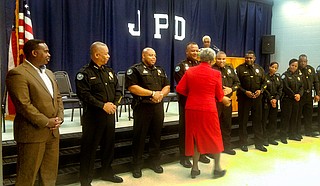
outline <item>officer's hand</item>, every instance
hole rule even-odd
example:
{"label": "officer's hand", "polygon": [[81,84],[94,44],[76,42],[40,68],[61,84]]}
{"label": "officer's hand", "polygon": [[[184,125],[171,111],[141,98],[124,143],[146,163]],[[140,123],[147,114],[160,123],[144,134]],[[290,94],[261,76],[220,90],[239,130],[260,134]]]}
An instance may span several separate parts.
{"label": "officer's hand", "polygon": [[320,100],[320,96],[316,95],[314,98],[315,102],[319,102]]}
{"label": "officer's hand", "polygon": [[114,114],[115,113],[117,108],[116,105],[115,106],[112,102],[108,102],[104,104],[103,109],[106,113],[110,114]]}
{"label": "officer's hand", "polygon": [[153,101],[155,103],[160,103],[162,101],[163,97],[163,95],[161,91],[156,91],[155,94],[151,99],[151,101]]}
{"label": "officer's hand", "polygon": [[225,86],[223,86],[223,89],[224,95],[228,95],[228,94],[232,93],[232,88]]}
{"label": "officer's hand", "polygon": [[229,107],[231,104],[231,98],[230,98],[226,96],[224,96],[222,100],[222,102],[225,106]]}
{"label": "officer's hand", "polygon": [[297,102],[300,101],[300,94],[295,94],[294,98]]}
{"label": "officer's hand", "polygon": [[261,92],[261,90],[256,90],[254,94],[254,98],[256,98],[260,96]]}
{"label": "officer's hand", "polygon": [[252,98],[254,98],[254,94],[250,91],[246,91],[245,93],[247,97]]}
{"label": "officer's hand", "polygon": [[271,101],[270,99],[270,102],[273,108],[277,108],[276,107],[277,100],[276,99],[272,99]]}
{"label": "officer's hand", "polygon": [[49,118],[48,124],[46,126],[50,128],[51,129],[55,129],[59,128],[62,122],[60,118],[58,117],[54,117],[56,118]]}

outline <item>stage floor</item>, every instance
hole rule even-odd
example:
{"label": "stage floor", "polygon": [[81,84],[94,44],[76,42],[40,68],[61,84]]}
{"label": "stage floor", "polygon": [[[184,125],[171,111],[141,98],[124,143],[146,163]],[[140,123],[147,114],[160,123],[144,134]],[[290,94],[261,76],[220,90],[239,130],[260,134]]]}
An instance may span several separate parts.
{"label": "stage floor", "polygon": [[[60,130],[60,134],[64,134],[71,133],[81,132],[82,129],[80,123],[80,115],[79,110],[77,107],[74,111],[74,117],[72,122],[71,119],[71,109],[65,109],[64,114],[64,123],[61,125]],[[178,103],[175,100],[174,102],[170,102],[168,110],[168,112],[165,112],[165,122],[176,121],[180,120],[179,119]],[[126,127],[131,126],[133,125],[133,121],[132,118],[129,122],[128,114],[128,110],[124,111],[124,106],[122,109],[121,118],[120,116],[117,123],[116,121],[116,128]],[[2,141],[11,140],[13,139],[13,121],[9,120],[6,120],[6,131],[4,134],[2,131]],[[168,103],[166,101],[164,104],[164,108],[165,110]],[[131,117],[132,115],[132,108],[131,110]],[[121,108],[119,107],[118,111]]]}

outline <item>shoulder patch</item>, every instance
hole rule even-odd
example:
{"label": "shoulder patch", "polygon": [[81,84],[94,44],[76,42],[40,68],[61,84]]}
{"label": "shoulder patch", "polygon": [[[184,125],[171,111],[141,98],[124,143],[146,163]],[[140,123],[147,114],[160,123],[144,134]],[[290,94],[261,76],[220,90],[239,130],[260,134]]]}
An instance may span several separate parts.
{"label": "shoulder patch", "polygon": [[133,72],[134,71],[130,68],[131,69],[128,69],[126,73],[127,75],[131,75]]}
{"label": "shoulder patch", "polygon": [[77,76],[77,80],[82,80],[84,77],[85,76],[81,73],[78,73]]}
{"label": "shoulder patch", "polygon": [[180,66],[176,66],[175,71],[175,72],[179,72],[180,70]]}

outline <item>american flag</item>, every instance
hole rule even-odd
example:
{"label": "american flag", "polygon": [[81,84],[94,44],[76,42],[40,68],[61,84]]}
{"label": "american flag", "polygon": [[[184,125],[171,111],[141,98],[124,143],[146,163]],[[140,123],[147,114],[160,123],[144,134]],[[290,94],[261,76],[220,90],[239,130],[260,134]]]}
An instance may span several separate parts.
{"label": "american flag", "polygon": [[[30,10],[28,4],[28,0],[16,0],[15,18],[15,22],[13,25],[12,33],[11,34],[9,46],[8,63],[8,71],[12,69],[22,63],[24,58],[23,53],[23,47],[25,43],[29,40],[34,38],[33,33],[32,25],[31,16]],[[9,114],[15,114],[15,111],[12,103],[11,102],[10,98],[7,99],[7,104],[6,113]]]}

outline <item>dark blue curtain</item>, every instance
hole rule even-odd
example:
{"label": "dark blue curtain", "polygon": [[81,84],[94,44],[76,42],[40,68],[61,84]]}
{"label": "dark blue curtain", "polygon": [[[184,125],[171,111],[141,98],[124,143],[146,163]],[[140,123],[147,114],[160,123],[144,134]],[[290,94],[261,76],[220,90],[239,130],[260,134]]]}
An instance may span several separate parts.
{"label": "dark blue curtain", "polygon": [[[201,39],[205,35],[210,35],[214,44],[226,52],[228,56],[243,56],[247,50],[255,50],[257,57],[256,62],[264,66],[268,57],[261,55],[261,36],[271,33],[272,1],[246,0],[93,0],[29,0],[35,38],[46,40],[52,57],[49,67],[52,71],[61,70],[67,71],[72,79],[72,84],[76,73],[83,65],[89,62],[89,47],[93,41],[104,41],[109,47],[111,58],[108,64],[116,71],[125,70],[131,65],[140,61],[142,49],[148,46],[154,48],[157,53],[157,64],[163,66],[171,80],[172,85],[174,85],[172,74],[177,63],[185,58],[185,47],[188,42],[195,41],[202,47]],[[8,43],[14,12],[14,1],[6,0],[7,39]],[[161,39],[154,38],[155,30],[155,14],[164,14],[168,15],[168,20],[160,19],[160,25],[168,24],[168,29],[160,29]],[[175,39],[175,33],[181,36],[181,23],[179,18],[183,18],[185,22],[185,37],[182,41]],[[132,36],[129,31],[128,23],[135,23],[134,31],[138,31],[138,21],[140,21],[140,36]],[[1,70],[6,74],[6,66]],[[138,9],[140,13],[140,19],[138,19]]]}

